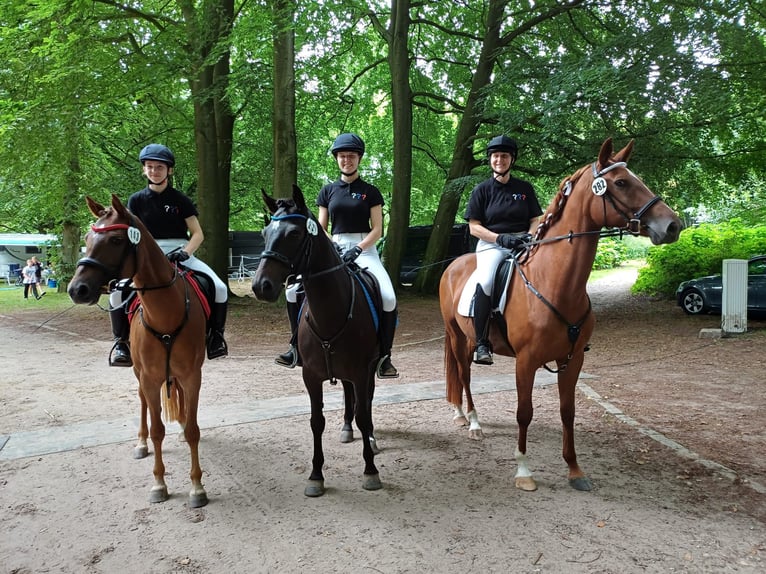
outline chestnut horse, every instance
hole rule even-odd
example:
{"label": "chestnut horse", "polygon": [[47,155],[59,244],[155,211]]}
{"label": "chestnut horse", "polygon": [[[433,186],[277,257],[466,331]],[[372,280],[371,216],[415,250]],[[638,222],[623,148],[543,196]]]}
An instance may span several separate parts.
{"label": "chestnut horse", "polygon": [[[633,141],[614,155],[611,138],[602,144],[597,162],[583,167],[564,180],[543,217],[533,240],[525,251],[517,256],[503,315],[490,321],[489,339],[495,353],[516,358],[517,419],[519,434],[515,456],[517,461],[516,488],[535,491],[536,485],[527,461],[527,431],[533,416],[532,393],[536,370],[543,366],[557,374],[563,435],[563,457],[567,464],[569,483],[578,490],[591,490],[591,483],[577,463],[573,430],[575,415],[575,388],[583,363],[585,348],[592,334],[595,322],[586,288],[600,237],[626,232],[649,237],[653,244],[672,243],[678,239],[682,224],[676,214],[625,166],[633,147]],[[455,421],[462,426],[470,423],[469,436],[475,440],[483,437],[470,389],[471,366],[475,336],[472,319],[458,314],[458,303],[467,281],[476,267],[475,253],[457,258],[445,271],[440,282],[440,305],[446,331],[445,354],[447,400],[455,408]],[[467,421],[462,409],[463,392],[466,398]],[[546,365],[552,361],[558,366],[555,370]]]}
{"label": "chestnut horse", "polygon": [[198,402],[202,376],[201,371],[206,351],[205,339],[206,319],[202,303],[184,275],[170,262],[144,225],[125,208],[114,194],[111,207],[104,207],[90,198],[86,198],[90,210],[98,219],[86,237],[86,250],[68,287],[70,298],[77,304],[96,304],[107,288],[123,278],[131,278],[125,289],[136,292],[140,303],[135,319],[131,322],[130,339],[134,372],[138,380],[141,409],[138,443],[134,450],[134,458],[142,458],[148,455],[147,407],[151,417],[151,437],[154,448],[154,483],[150,495],[150,502],[163,502],[169,498],[162,455],[162,444],[166,431],[161,416],[163,402],[167,421],[177,420],[181,425],[191,453],[191,490],[189,496],[189,507],[202,507],[209,502],[201,480],[202,474],[198,454],[200,434],[197,418]]}
{"label": "chestnut horse", "polygon": [[362,438],[365,466],[362,487],[368,491],[383,488],[374,461],[375,450],[371,409],[379,351],[377,332],[365,292],[348,265],[343,262],[335,246],[306,205],[303,193],[294,185],[292,199],[275,199],[262,192],[263,198],[272,216],[271,222],[264,230],[265,248],[251,287],[257,298],[272,302],[277,300],[286,281],[301,275],[305,292],[305,300],[298,328],[297,348],[302,361],[303,380],[310,398],[311,410],[310,426],[313,434],[314,448],[311,473],[304,494],[313,497],[324,495],[322,434],[326,425],[323,410],[323,381],[330,380],[332,384],[339,379],[343,382],[346,413],[344,431],[350,430],[350,417],[354,413]]}

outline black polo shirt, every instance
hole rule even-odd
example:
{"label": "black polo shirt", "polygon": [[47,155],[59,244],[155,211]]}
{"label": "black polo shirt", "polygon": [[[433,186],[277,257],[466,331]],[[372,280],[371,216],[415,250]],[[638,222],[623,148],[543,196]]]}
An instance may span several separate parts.
{"label": "black polo shirt", "polygon": [[384,205],[384,200],[378,188],[364,181],[360,177],[349,184],[340,179],[330,184],[325,185],[320,191],[316,204],[328,209],[332,233],[367,233],[371,230],[370,221],[371,208],[378,205]]}
{"label": "black polo shirt", "polygon": [[188,197],[173,187],[167,187],[162,193],[155,193],[147,187],[129,197],[127,208],[141,220],[155,239],[188,239],[188,228],[185,220],[189,217],[198,215],[197,209]]}
{"label": "black polo shirt", "polygon": [[496,233],[515,233],[528,231],[530,220],[541,215],[542,211],[537,197],[531,184],[526,181],[511,177],[507,183],[501,183],[493,177],[481,183],[474,188],[465,211],[464,217],[467,221],[472,219],[477,220],[486,228]]}

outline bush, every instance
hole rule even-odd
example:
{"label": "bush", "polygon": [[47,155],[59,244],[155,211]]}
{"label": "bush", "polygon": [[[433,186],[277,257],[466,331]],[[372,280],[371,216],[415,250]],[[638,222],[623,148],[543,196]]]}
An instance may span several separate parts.
{"label": "bush", "polygon": [[746,226],[738,218],[721,224],[703,224],[697,227],[685,229],[676,243],[650,247],[646,260],[646,266],[639,270],[638,279],[631,290],[635,293],[673,297],[679,283],[695,277],[721,273],[723,259],[747,259],[753,256],[766,253],[766,226]]}

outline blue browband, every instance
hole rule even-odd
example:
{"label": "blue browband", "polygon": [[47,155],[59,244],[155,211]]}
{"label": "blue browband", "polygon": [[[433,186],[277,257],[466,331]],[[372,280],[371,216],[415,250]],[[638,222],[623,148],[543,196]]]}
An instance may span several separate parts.
{"label": "blue browband", "polygon": [[307,216],[300,214],[295,213],[297,214],[287,214],[279,216],[272,216],[271,220],[274,221],[278,221],[286,219],[294,218],[298,218],[307,219]]}

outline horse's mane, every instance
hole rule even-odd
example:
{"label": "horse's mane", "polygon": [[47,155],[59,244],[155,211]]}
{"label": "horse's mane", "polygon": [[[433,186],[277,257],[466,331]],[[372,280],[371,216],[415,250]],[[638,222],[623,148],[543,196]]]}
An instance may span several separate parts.
{"label": "horse's mane", "polygon": [[534,239],[539,240],[543,238],[553,224],[560,218],[568,198],[567,189],[573,188],[585,171],[591,166],[587,165],[582,167],[570,176],[566,177],[560,182],[557,194],[554,197],[543,215],[539,224]]}

